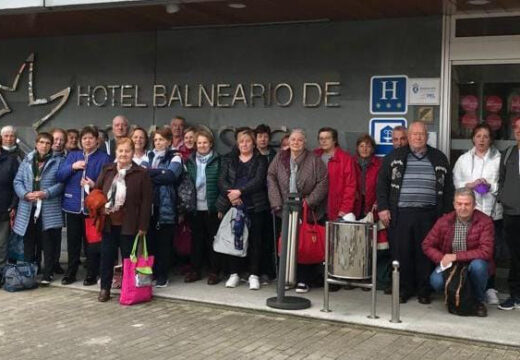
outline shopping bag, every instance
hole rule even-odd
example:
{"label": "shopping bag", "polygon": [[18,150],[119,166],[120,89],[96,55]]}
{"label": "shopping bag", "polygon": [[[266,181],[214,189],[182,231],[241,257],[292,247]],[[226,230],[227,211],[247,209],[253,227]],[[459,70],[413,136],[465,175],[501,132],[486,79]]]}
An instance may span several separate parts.
{"label": "shopping bag", "polygon": [[[299,228],[298,241],[298,247],[297,262],[300,264],[317,264],[323,262],[325,258],[325,227],[318,224],[315,214],[308,206],[307,202],[303,201],[303,218]],[[308,223],[308,212],[311,212],[313,218],[312,223]]]}
{"label": "shopping bag", "polygon": [[8,239],[8,259],[15,261],[24,261],[24,241],[23,236],[21,236],[11,231],[11,232]]}
{"label": "shopping bag", "polygon": [[88,244],[92,244],[101,242],[102,238],[102,232],[98,230],[95,224],[95,220],[94,218],[86,217],[85,220],[85,226],[86,240]]}
{"label": "shopping bag", "polygon": [[213,243],[213,249],[215,252],[239,257],[246,257],[247,255],[248,242],[249,230],[247,225],[244,225],[242,231],[241,244],[241,248],[237,248],[235,238],[235,228],[236,218],[238,214],[238,211],[236,207],[231,207],[223,217],[216,235],[215,235]]}
{"label": "shopping bag", "polygon": [[9,292],[13,292],[18,291],[36,288],[38,285],[36,280],[37,270],[38,268],[36,264],[32,263],[25,262],[21,262],[16,264],[6,264],[3,269],[4,289]]}
{"label": "shopping bag", "polygon": [[175,253],[179,256],[189,256],[191,253],[191,248],[192,236],[191,229],[189,225],[185,219],[176,227],[173,241],[173,245],[175,250]]}
{"label": "shopping bag", "polygon": [[[141,255],[137,254],[138,245],[140,237],[137,235],[135,238],[132,250],[130,257],[123,260],[123,278],[120,297],[120,304],[125,305],[130,305],[150,301],[152,297],[152,286],[151,281],[152,269],[154,261],[154,257],[148,255],[146,243],[146,237],[142,235],[143,245],[143,252]],[[144,281],[148,277],[149,280]]]}

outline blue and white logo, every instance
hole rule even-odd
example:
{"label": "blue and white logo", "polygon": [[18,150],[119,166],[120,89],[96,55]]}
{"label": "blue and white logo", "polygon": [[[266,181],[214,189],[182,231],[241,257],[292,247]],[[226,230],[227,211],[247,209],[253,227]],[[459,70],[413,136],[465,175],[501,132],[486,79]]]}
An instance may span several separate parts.
{"label": "blue and white logo", "polygon": [[374,118],[370,120],[369,131],[370,136],[374,138],[376,145],[375,154],[378,156],[383,156],[387,154],[392,151],[393,147],[392,141],[392,137],[393,129],[398,126],[407,126],[407,120],[404,118]]}
{"label": "blue and white logo", "polygon": [[408,77],[405,75],[394,75],[392,76],[374,76],[371,78],[370,101],[370,113],[378,115],[403,115],[407,113],[407,88]]}

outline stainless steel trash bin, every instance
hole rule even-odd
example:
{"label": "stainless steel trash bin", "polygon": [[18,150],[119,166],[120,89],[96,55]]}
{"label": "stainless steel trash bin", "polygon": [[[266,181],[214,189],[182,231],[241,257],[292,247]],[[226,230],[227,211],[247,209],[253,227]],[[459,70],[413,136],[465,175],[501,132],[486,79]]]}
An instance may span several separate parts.
{"label": "stainless steel trash bin", "polygon": [[372,244],[373,224],[349,222],[329,222],[328,231],[328,266],[327,270],[329,276],[346,279],[355,280],[361,280],[370,279],[372,275]]}

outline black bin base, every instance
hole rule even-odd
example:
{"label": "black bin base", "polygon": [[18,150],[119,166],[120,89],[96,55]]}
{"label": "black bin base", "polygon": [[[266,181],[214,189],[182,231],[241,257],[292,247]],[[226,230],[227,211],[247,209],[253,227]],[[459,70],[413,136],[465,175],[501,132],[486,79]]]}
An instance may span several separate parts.
{"label": "black bin base", "polygon": [[279,303],[276,296],[267,299],[266,305],[272,308],[280,309],[285,310],[299,310],[306,309],[311,307],[311,303],[308,299],[300,297],[288,296],[283,297]]}

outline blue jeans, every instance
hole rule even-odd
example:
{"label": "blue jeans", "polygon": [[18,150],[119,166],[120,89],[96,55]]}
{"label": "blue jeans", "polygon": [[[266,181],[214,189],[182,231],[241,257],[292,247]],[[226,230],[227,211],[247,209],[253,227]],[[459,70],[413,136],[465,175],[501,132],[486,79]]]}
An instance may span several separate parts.
{"label": "blue jeans", "polygon": [[[478,301],[485,302],[485,292],[488,279],[488,262],[484,260],[479,259],[475,259],[470,262],[468,269],[469,277],[471,282],[474,293]],[[430,283],[433,288],[436,292],[440,292],[444,291],[445,280],[442,272],[440,273],[433,271],[430,277]]]}

